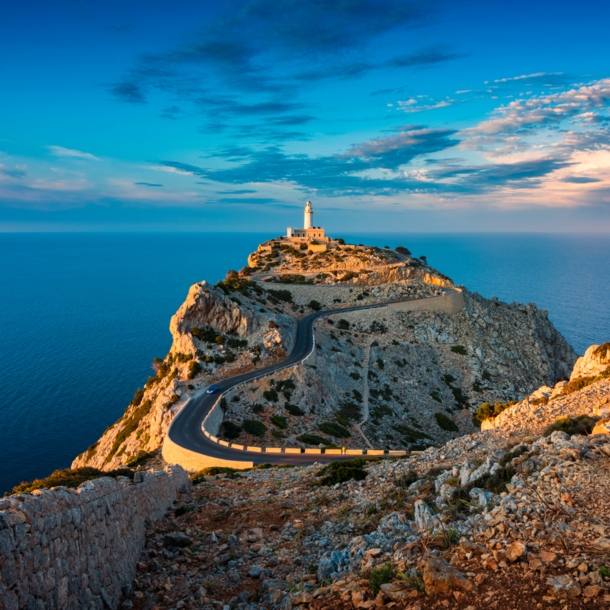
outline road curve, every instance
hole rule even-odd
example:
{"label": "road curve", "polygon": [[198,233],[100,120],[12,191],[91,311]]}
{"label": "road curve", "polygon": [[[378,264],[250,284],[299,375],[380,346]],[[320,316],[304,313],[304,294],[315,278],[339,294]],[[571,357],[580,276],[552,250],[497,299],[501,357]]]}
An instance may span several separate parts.
{"label": "road curve", "polygon": [[[250,462],[256,464],[266,463],[307,465],[316,462],[327,462],[350,458],[345,456],[320,454],[275,454],[243,451],[218,444],[203,435],[202,422],[214,405],[220,394],[240,384],[298,363],[307,357],[313,348],[313,324],[318,318],[329,315],[384,307],[390,304],[426,299],[403,299],[361,306],[357,306],[320,311],[309,314],[298,321],[296,341],[291,354],[281,362],[218,381],[218,393],[208,394],[201,392],[189,400],[173,420],[166,434],[172,442],[181,447],[190,451],[210,457],[224,460]],[[444,288],[450,293],[454,290]]]}

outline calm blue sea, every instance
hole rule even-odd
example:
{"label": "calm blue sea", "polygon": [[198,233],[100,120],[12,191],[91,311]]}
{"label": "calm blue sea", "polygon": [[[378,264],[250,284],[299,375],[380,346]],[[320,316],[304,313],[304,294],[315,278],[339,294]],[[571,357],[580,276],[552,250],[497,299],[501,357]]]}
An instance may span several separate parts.
{"label": "calm blue sea", "polygon": [[[191,284],[204,279],[216,283],[228,270],[243,267],[249,252],[268,236],[260,234],[0,234],[0,492],[22,481],[48,475],[53,469],[68,467],[73,457],[95,441],[109,424],[120,417],[135,391],[151,373],[152,357],[165,355],[170,346],[169,319],[183,301]],[[549,310],[550,318],[580,354],[588,345],[610,340],[610,236],[486,235],[359,234],[342,236],[351,241],[394,247],[404,244],[416,255],[426,255],[429,263],[454,279],[487,297],[497,296],[506,301],[534,302]]]}

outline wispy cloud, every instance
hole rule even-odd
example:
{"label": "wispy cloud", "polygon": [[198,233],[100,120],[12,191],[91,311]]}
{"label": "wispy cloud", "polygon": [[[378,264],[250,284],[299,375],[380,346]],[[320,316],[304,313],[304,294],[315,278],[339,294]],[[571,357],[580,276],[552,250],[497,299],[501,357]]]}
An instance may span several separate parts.
{"label": "wispy cloud", "polygon": [[400,110],[406,113],[414,113],[427,111],[451,106],[456,101],[450,99],[428,104],[419,105],[418,100],[412,98],[405,101],[398,101],[398,105]]}
{"label": "wispy cloud", "polygon": [[79,150],[66,148],[59,146],[51,145],[47,147],[51,153],[55,156],[60,157],[67,157],[99,161],[99,158],[90,153],[84,152]]}
{"label": "wispy cloud", "polygon": [[[535,73],[506,78],[496,79],[492,82],[497,83],[505,83],[517,81],[527,80],[542,79],[548,77],[561,76],[564,74],[561,72],[537,72]],[[485,81],[486,85],[489,81]]]}
{"label": "wispy cloud", "polygon": [[158,183],[140,182],[136,182],[133,184],[138,186],[157,187],[162,187],[165,185]]}

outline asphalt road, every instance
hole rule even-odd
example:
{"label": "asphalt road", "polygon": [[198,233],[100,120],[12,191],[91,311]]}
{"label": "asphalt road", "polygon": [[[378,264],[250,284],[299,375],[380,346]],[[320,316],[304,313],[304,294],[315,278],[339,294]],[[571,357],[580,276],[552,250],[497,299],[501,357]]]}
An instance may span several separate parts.
{"label": "asphalt road", "polygon": [[374,304],[314,312],[299,320],[295,345],[290,355],[282,362],[260,369],[225,379],[217,383],[219,390],[213,394],[199,393],[186,404],[174,419],[167,433],[170,440],[184,448],[207,456],[230,460],[252,462],[256,464],[266,463],[307,465],[316,462],[329,462],[353,457],[310,454],[273,454],[243,451],[219,445],[206,437],[202,431],[202,422],[213,406],[221,393],[239,384],[288,367],[301,361],[311,352],[313,345],[313,324],[317,318],[333,314],[384,307],[389,304],[413,299],[404,299]]}

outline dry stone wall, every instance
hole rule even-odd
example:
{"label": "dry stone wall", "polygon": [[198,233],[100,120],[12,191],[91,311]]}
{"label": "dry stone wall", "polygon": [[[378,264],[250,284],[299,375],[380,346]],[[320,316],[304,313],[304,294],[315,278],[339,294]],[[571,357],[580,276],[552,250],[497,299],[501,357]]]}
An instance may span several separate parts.
{"label": "dry stone wall", "polygon": [[128,587],[135,576],[136,565],[145,543],[145,528],[162,516],[180,492],[188,491],[190,484],[185,471],[179,466],[171,466],[163,471],[136,473],[133,483],[126,477],[111,478],[106,477],[83,483],[76,490],[60,487],[49,490],[37,490],[31,494],[15,495],[0,501],[0,606],[1,610],[80,608],[94,609],[115,608],[120,600],[123,587]]}

